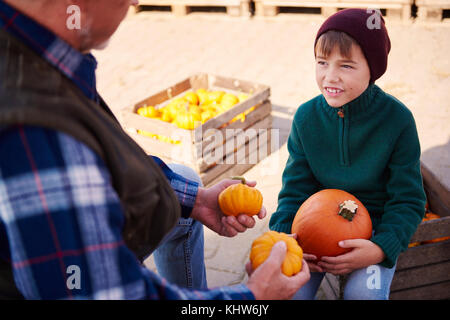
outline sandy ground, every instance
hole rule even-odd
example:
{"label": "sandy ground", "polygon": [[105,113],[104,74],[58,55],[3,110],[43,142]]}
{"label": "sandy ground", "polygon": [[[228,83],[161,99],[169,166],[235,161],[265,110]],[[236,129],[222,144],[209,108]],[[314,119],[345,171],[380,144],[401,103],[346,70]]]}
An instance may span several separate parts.
{"label": "sandy ground", "polygon": [[[262,83],[270,86],[274,121],[273,126],[280,129],[281,146],[278,151],[246,173],[247,178],[258,180],[258,187],[263,193],[265,206],[271,214],[276,208],[277,195],[281,187],[281,175],[287,156],[285,141],[290,129],[293,114],[298,106],[319,93],[315,83],[313,51],[312,47],[315,34],[323,21],[320,16],[282,15],[271,18],[235,18],[220,14],[192,14],[177,19],[168,13],[142,12],[126,19],[112,39],[110,45],[106,50],[93,52],[99,62],[98,73],[98,90],[119,118],[121,109],[137,102],[197,72],[207,72]],[[450,23],[404,23],[397,20],[387,20],[387,26],[392,44],[387,73],[376,82],[380,87],[406,104],[412,111],[415,117],[422,149],[422,159],[445,185],[450,185]],[[232,239],[220,237],[205,229],[205,253],[208,280],[210,287],[245,282],[244,264],[247,260],[251,241],[267,229],[268,218],[258,222],[254,229]],[[268,165],[273,166],[275,170],[264,170]],[[147,266],[155,268],[150,260]]]}

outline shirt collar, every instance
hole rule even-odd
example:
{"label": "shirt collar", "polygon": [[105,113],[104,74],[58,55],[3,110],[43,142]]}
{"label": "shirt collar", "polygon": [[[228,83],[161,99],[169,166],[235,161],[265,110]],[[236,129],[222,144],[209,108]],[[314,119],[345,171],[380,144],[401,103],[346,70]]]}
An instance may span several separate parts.
{"label": "shirt collar", "polygon": [[49,63],[70,79],[88,98],[93,100],[98,103],[100,98],[97,93],[95,72],[97,67],[97,62],[95,58],[91,53],[83,54],[71,46],[52,32],[4,2],[0,0],[0,29],[4,29],[19,39]]}
{"label": "shirt collar", "polygon": [[[379,94],[381,90],[378,86],[372,83],[373,84],[369,84],[365,91],[359,96],[353,100],[342,106],[342,110],[346,116],[350,116],[354,120],[356,120],[367,117],[367,116],[372,114],[372,112],[376,111],[377,106],[376,101],[378,100]],[[321,104],[325,111],[334,117],[338,119],[338,112],[341,108],[332,107],[328,104],[324,96],[321,94]]]}

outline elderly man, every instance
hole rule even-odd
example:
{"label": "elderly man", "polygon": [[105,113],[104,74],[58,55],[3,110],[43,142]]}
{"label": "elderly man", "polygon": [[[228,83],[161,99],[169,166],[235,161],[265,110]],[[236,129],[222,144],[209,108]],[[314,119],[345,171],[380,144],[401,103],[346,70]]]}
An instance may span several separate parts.
{"label": "elderly man", "polygon": [[[95,70],[97,60],[88,52],[95,48],[104,48],[132,5],[137,5],[137,0],[0,0],[0,298],[59,299],[71,298],[116,299],[254,299],[290,298],[309,278],[307,263],[299,274],[288,279],[279,270],[287,249],[282,242],[276,245],[266,263],[251,273],[247,284],[207,290],[203,257],[203,224],[224,236],[233,236],[254,226],[255,220],[249,216],[224,217],[218,206],[217,195],[233,181],[225,180],[210,188],[203,188],[194,172],[185,167],[174,165],[169,167],[156,157],[149,157],[128,137],[96,90]],[[142,261],[153,252],[160,276],[142,266]],[[262,220],[266,213],[264,207],[258,215]]]}

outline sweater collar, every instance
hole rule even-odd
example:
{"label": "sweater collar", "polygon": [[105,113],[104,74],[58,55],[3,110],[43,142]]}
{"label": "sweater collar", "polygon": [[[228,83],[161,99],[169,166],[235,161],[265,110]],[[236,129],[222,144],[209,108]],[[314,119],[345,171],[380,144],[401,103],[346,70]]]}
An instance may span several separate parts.
{"label": "sweater collar", "polygon": [[[377,95],[381,89],[377,85],[373,84],[369,84],[368,88],[359,96],[353,100],[342,106],[342,110],[346,116],[349,115],[352,120],[362,117],[373,112],[376,108],[376,104],[374,100]],[[326,112],[333,116],[339,118],[338,113],[340,108],[332,107],[328,104],[324,96],[322,94],[322,105]]]}

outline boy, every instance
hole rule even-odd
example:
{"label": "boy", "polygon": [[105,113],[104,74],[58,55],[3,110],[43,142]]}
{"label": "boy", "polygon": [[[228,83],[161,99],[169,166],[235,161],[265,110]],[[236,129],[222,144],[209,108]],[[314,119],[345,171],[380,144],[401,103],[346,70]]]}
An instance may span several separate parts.
{"label": "boy", "polygon": [[[384,92],[373,83],[386,71],[390,42],[383,18],[379,15],[379,24],[374,27],[366,22],[374,16],[361,9],[347,9],[338,12],[326,20],[317,33],[315,44],[316,80],[322,94],[301,105],[295,114],[288,142],[289,157],[283,175],[277,211],[272,215],[269,227],[274,230],[290,233],[293,219],[300,205],[310,196],[320,190],[329,188],[342,189],[355,195],[367,208],[371,216],[374,231],[371,240],[358,239],[341,241],[339,246],[352,249],[349,253],[334,257],[323,257],[317,264],[313,255],[305,253],[311,272],[311,280],[295,294],[297,299],[313,299],[326,271],[335,274],[349,274],[344,293],[344,299],[388,299],[390,286],[399,254],[407,248],[409,240],[423,217],[425,200],[420,169],[420,147],[413,115],[401,102]],[[379,281],[371,283],[372,275],[377,276]]]}

